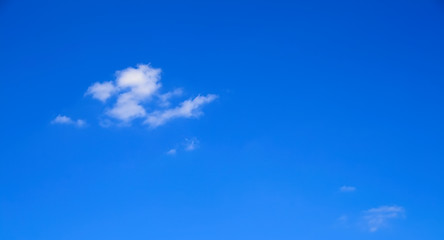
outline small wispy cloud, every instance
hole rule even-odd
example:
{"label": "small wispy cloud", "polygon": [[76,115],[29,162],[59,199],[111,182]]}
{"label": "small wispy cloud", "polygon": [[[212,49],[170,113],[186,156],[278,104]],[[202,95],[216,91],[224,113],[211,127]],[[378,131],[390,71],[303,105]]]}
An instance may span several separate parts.
{"label": "small wispy cloud", "polygon": [[356,191],[356,187],[352,186],[348,186],[344,185],[345,186],[341,186],[339,190],[342,192],[352,192]]}
{"label": "small wispy cloud", "polygon": [[195,150],[198,146],[199,145],[199,141],[195,138],[191,138],[193,139],[185,139],[185,145],[184,149],[187,151],[191,151]]}
{"label": "small wispy cloud", "polygon": [[350,226],[350,219],[348,215],[344,214],[342,215],[336,219],[335,226],[336,227],[345,228],[349,228]]}
{"label": "small wispy cloud", "polygon": [[165,153],[168,155],[175,155],[177,153],[177,149],[174,148],[169,150]]}
{"label": "small wispy cloud", "polygon": [[[196,118],[202,115],[202,106],[216,99],[217,95],[211,94],[198,96],[181,102],[178,106],[169,108],[171,104],[170,99],[183,95],[183,90],[179,88],[169,92],[163,93],[158,92],[161,87],[161,69],[152,67],[145,64],[140,64],[135,68],[131,67],[116,72],[116,77],[115,81],[102,82],[102,83],[97,82],[91,85],[84,94],[105,103],[109,100],[114,100],[105,112],[108,117],[120,121],[121,125],[127,125],[135,119],[140,118],[144,119],[144,123],[153,128],[160,126],[171,120],[178,118]],[[159,101],[152,101],[155,97]]]}
{"label": "small wispy cloud", "polygon": [[86,123],[84,120],[80,119],[74,120],[67,116],[63,115],[57,115],[51,122],[51,124],[69,125],[73,125],[79,127],[83,127],[87,124]]}
{"label": "small wispy cloud", "polygon": [[177,97],[182,95],[183,94],[183,90],[180,88],[179,88],[172,91],[168,92],[164,94],[161,94],[158,96],[159,100],[159,105],[162,107],[168,107],[171,105],[170,101],[173,97]]}
{"label": "small wispy cloud", "polygon": [[168,155],[175,155],[179,152],[181,151],[185,151],[190,152],[196,150],[199,146],[199,141],[198,139],[193,137],[194,138],[186,138],[179,144],[173,148],[169,149],[166,153]]}
{"label": "small wispy cloud", "polygon": [[344,214],[340,216],[337,220],[340,222],[347,222],[348,220],[348,216]]}
{"label": "small wispy cloud", "polygon": [[405,216],[405,209],[402,207],[394,205],[395,206],[383,206],[376,208],[374,208],[364,211],[363,219],[365,222],[367,227],[370,232],[375,232],[379,230],[379,229],[387,226],[389,221],[393,219],[402,218]]}
{"label": "small wispy cloud", "polygon": [[206,96],[198,96],[193,99],[190,99],[183,102],[178,107],[164,110],[162,111],[156,111],[150,114],[146,119],[145,123],[154,128],[164,124],[168,121],[177,118],[196,118],[202,115],[201,107],[205,104],[209,103],[216,99],[217,95],[210,94]]}

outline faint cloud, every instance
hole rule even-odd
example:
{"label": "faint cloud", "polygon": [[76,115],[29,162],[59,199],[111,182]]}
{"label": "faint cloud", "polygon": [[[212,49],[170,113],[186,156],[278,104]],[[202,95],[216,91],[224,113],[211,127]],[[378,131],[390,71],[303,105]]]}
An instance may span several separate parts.
{"label": "faint cloud", "polygon": [[80,119],[76,120],[71,119],[71,118],[64,115],[57,115],[56,118],[51,121],[51,124],[69,125],[73,125],[79,127],[83,127],[87,124],[86,123],[85,121]]}
{"label": "faint cloud", "polygon": [[389,221],[393,219],[403,218],[405,215],[405,211],[403,207],[397,206],[380,206],[382,207],[374,208],[364,211],[363,221],[364,220],[365,222],[367,227],[370,232],[375,232],[379,230],[379,229],[387,226]]}
{"label": "faint cloud", "polygon": [[158,96],[159,100],[159,105],[162,107],[168,107],[172,104],[170,102],[171,98],[180,96],[183,94],[183,90],[180,88],[179,88],[172,91],[168,92],[164,94],[161,94]]}
{"label": "faint cloud", "polygon": [[164,124],[168,121],[177,118],[196,118],[202,115],[201,107],[205,104],[209,103],[216,99],[217,95],[210,94],[206,96],[198,96],[193,99],[190,99],[183,102],[177,107],[161,111],[156,111],[150,114],[145,121],[149,126],[154,128]]}
{"label": "faint cloud", "polygon": [[[105,112],[108,117],[118,120],[121,124],[117,124],[123,126],[127,125],[135,119],[140,118],[145,119],[143,122],[153,128],[160,126],[173,119],[178,118],[196,118],[202,115],[201,107],[205,104],[212,102],[218,96],[211,94],[191,98],[182,102],[178,106],[167,109],[163,109],[171,105],[171,98],[183,95],[183,90],[179,88],[162,94],[158,92],[161,87],[161,69],[152,67],[145,64],[140,64],[135,68],[131,67],[116,72],[116,77],[115,81],[101,82],[103,83],[96,82],[88,88],[85,94],[105,103],[111,98],[115,99]],[[151,101],[156,97],[158,101]]]}
{"label": "faint cloud", "polygon": [[168,150],[166,154],[169,155],[174,155],[178,152],[177,151],[174,147],[173,149]]}
{"label": "faint cloud", "polygon": [[356,189],[356,187],[350,186],[343,186],[338,189],[342,192],[354,192]]}
{"label": "faint cloud", "polygon": [[199,145],[199,141],[195,138],[191,138],[193,139],[185,139],[185,148],[183,148],[187,151],[191,151],[195,150],[198,146]]}
{"label": "faint cloud", "polygon": [[345,228],[349,228],[350,226],[349,222],[350,222],[349,216],[345,214],[342,215],[336,219],[335,227],[336,225],[336,227]]}
{"label": "faint cloud", "polygon": [[199,146],[199,140],[196,138],[186,138],[178,145],[180,145],[179,147],[175,146],[177,147],[172,148],[165,153],[168,155],[175,155],[179,152],[183,150],[188,152],[196,150]]}
{"label": "faint cloud", "polygon": [[342,223],[344,223],[348,221],[348,216],[346,215],[341,215],[337,220]]}

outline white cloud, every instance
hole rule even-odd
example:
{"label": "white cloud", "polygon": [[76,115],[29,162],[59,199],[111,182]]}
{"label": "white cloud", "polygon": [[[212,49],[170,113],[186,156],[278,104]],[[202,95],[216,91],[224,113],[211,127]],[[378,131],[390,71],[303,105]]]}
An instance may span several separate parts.
{"label": "white cloud", "polygon": [[340,186],[340,191],[343,192],[354,192],[356,189],[356,187],[350,186],[342,186],[341,188]]}
{"label": "white cloud", "polygon": [[142,104],[153,96],[160,87],[160,76],[161,70],[150,66],[141,64],[134,68],[130,67],[116,73],[116,80],[113,82],[107,82],[99,83],[97,82],[90,86],[85,94],[104,102],[112,96],[117,95],[116,103],[106,112],[108,115],[124,122],[128,122],[136,118],[146,116],[146,111]]}
{"label": "white cloud", "polygon": [[86,95],[92,95],[92,97],[104,102],[110,97],[117,91],[117,87],[111,82],[98,83],[98,82],[90,86],[85,94]]}
{"label": "white cloud", "polygon": [[367,227],[370,232],[374,232],[378,231],[381,227],[386,227],[390,219],[395,219],[399,218],[404,217],[404,215],[405,211],[403,207],[395,206],[380,206],[382,207],[374,208],[370,209],[364,212],[364,214],[363,218],[366,223]]}
{"label": "white cloud", "polygon": [[117,86],[123,90],[128,90],[127,92],[132,98],[140,101],[145,99],[149,97],[157,91],[160,87],[160,77],[161,69],[152,68],[151,66],[142,64],[134,68],[130,67],[121,71],[117,71]]}
{"label": "white cloud", "polygon": [[183,102],[178,107],[165,110],[161,111],[157,111],[150,114],[146,119],[145,123],[149,124],[152,128],[162,125],[171,119],[183,117],[184,118],[193,118],[199,117],[202,113],[201,108],[204,104],[209,103],[216,99],[218,97],[214,94],[210,94],[206,96],[198,96],[193,99],[190,99]]}
{"label": "white cloud", "polygon": [[[85,94],[104,102],[113,96],[117,96],[115,102],[105,111],[106,115],[123,123],[129,123],[133,120],[139,118],[145,118],[144,122],[153,128],[157,127],[175,118],[188,118],[197,117],[202,115],[201,106],[214,100],[218,97],[212,93],[205,96],[199,95],[193,99],[185,100],[178,106],[167,109],[162,109],[171,105],[170,98],[180,96],[184,92],[180,88],[163,94],[158,92],[161,86],[160,80],[161,69],[154,68],[149,65],[140,64],[135,68],[130,67],[116,73],[116,81],[99,83],[97,82],[90,86]],[[153,97],[159,98],[157,105],[153,103],[147,107]]]}
{"label": "white cloud", "polygon": [[76,120],[71,119],[71,118],[64,115],[57,115],[56,118],[51,121],[51,124],[57,124],[70,125],[74,125],[78,127],[82,127],[86,125],[86,123],[85,121],[80,119]]}
{"label": "white cloud", "polygon": [[132,94],[127,92],[122,94],[118,97],[117,101],[113,107],[109,110],[107,112],[108,115],[112,117],[116,118],[125,122],[127,122],[133,119],[138,117],[142,117],[146,115],[146,112],[144,108],[140,103],[138,100],[133,98]]}
{"label": "white cloud", "polygon": [[130,68],[117,72],[117,77],[116,81],[119,91],[120,92],[116,103],[108,112],[109,115],[115,118],[126,122],[139,117],[143,117],[147,114],[142,104],[142,103],[150,98],[160,87],[160,74],[161,70],[153,68],[148,65],[138,65],[138,68]]}

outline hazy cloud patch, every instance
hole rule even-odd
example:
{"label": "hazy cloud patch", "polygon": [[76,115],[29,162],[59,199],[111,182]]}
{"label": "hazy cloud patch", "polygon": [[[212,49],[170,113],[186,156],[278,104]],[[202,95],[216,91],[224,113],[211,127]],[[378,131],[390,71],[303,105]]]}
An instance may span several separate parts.
{"label": "hazy cloud patch", "polygon": [[72,125],[78,127],[83,127],[86,125],[86,121],[85,121],[81,119],[73,120],[73,119],[67,116],[63,115],[57,115],[51,122],[51,124],[68,125]]}
{"label": "hazy cloud patch", "polygon": [[375,208],[372,208],[368,210],[364,211],[363,218],[364,221],[367,227],[370,232],[375,232],[382,228],[387,227],[390,221],[394,219],[403,218],[405,217],[405,210],[403,207],[397,206],[393,205],[395,206],[383,206]]}

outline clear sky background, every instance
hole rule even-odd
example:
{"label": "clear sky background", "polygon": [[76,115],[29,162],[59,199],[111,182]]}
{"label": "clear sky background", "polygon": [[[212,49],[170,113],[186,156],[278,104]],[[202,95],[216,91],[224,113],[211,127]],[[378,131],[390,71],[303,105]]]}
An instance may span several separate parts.
{"label": "clear sky background", "polygon": [[[1,107],[0,130],[0,240],[77,240],[116,239],[215,240],[365,239],[442,240],[444,236],[443,120],[444,86],[444,1],[440,0],[246,1],[0,1],[0,97]],[[163,71],[157,76],[162,85],[152,96],[136,103],[146,110],[127,122],[111,114],[114,104],[130,88],[121,88],[105,103],[98,101],[88,89],[95,83],[119,84],[119,70],[139,71],[142,66]],[[178,89],[183,92],[171,98],[169,106],[159,103],[161,97]],[[196,106],[195,111],[187,112],[181,108],[187,100]],[[166,121],[156,125],[146,123],[149,116]],[[200,106],[197,100],[215,96]]]}

